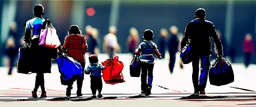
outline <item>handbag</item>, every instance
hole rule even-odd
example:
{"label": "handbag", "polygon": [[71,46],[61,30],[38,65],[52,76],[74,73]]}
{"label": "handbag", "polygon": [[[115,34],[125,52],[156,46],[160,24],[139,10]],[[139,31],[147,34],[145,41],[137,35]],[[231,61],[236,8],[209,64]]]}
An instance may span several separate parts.
{"label": "handbag", "polygon": [[233,82],[234,80],[234,75],[232,67],[230,62],[227,61],[223,58],[217,58],[213,63],[210,68],[209,75],[209,80],[211,85],[220,86],[228,84]]}
{"label": "handbag", "polygon": [[130,64],[130,76],[133,77],[140,77],[141,72],[140,61],[139,56],[136,55],[133,59]]}
{"label": "handbag", "polygon": [[58,48],[61,44],[61,43],[57,34],[57,32],[55,28],[50,24],[46,23],[45,29],[41,29],[39,40],[39,45],[43,45],[50,48]]}
{"label": "handbag", "polygon": [[18,58],[17,65],[17,72],[23,74],[30,74],[31,72],[31,51],[28,45],[23,45],[23,46],[19,48]]}
{"label": "handbag", "polygon": [[192,62],[192,58],[193,58],[192,54],[192,50],[189,44],[188,44],[181,50],[180,57],[181,59],[184,64],[188,64],[188,63]]}

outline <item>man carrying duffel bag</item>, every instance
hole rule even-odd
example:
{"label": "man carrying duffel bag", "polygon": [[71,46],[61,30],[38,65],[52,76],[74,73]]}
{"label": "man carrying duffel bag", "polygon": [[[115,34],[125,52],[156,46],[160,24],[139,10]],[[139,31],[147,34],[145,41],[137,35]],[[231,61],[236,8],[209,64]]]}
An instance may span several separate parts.
{"label": "man carrying duffel bag", "polygon": [[[188,43],[188,39],[190,39],[189,47],[190,46],[191,47],[193,72],[192,74],[194,90],[194,94],[191,95],[193,96],[197,96],[200,94],[204,95],[205,93],[205,89],[207,81],[208,74],[210,63],[211,46],[211,43],[210,38],[214,38],[213,39],[216,44],[218,51],[219,57],[221,58],[223,54],[222,46],[221,42],[217,36],[214,25],[211,21],[206,20],[206,14],[205,9],[201,8],[200,8],[196,10],[195,15],[195,19],[194,19],[188,23],[185,29],[185,36],[182,41],[181,44],[181,49],[187,45]],[[200,75],[200,79],[198,79],[199,72],[200,69]],[[201,65],[201,70],[199,67],[199,62]]]}

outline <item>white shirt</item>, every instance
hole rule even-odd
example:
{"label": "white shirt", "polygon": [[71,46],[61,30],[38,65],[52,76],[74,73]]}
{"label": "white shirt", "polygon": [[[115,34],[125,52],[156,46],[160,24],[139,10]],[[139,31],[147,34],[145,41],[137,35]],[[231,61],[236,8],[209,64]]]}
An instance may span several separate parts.
{"label": "white shirt", "polygon": [[109,47],[112,47],[113,48],[117,46],[118,45],[116,36],[113,34],[110,33],[106,35],[105,38],[105,42],[107,42]]}

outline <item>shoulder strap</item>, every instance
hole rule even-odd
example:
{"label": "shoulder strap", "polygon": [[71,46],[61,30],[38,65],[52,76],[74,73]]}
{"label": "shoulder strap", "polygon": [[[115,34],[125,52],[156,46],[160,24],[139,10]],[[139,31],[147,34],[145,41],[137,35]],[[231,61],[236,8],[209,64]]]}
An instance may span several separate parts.
{"label": "shoulder strap", "polygon": [[154,49],[156,49],[156,47],[151,44],[147,43],[148,42],[144,41],[147,45]]}

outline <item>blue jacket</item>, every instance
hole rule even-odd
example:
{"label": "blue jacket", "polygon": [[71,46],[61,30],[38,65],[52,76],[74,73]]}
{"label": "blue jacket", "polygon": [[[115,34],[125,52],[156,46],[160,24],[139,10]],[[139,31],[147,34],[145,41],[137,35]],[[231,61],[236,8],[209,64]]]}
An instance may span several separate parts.
{"label": "blue jacket", "polygon": [[154,42],[150,41],[144,41],[141,43],[140,44],[136,50],[135,54],[138,55],[140,55],[140,57],[139,57],[141,62],[152,64],[154,64],[154,55],[157,55],[158,58],[161,58],[161,55],[158,50],[157,46]]}
{"label": "blue jacket", "polygon": [[91,76],[101,77],[102,70],[104,69],[104,66],[100,65],[102,64],[95,63],[91,63],[87,68],[85,71],[86,74],[91,74]]}
{"label": "blue jacket", "polygon": [[[29,33],[27,34],[25,34],[25,42],[29,42],[32,37],[32,39],[36,36],[34,35],[38,35],[39,37],[42,27],[43,29],[45,19],[43,18],[36,17],[34,18],[33,18],[27,21],[26,24],[25,29],[25,33]],[[32,34],[31,32],[32,30]]]}

